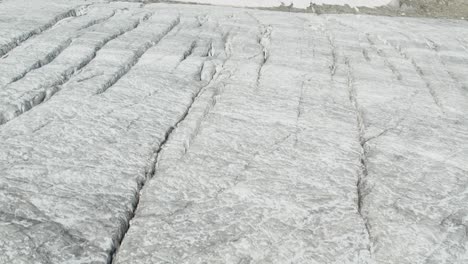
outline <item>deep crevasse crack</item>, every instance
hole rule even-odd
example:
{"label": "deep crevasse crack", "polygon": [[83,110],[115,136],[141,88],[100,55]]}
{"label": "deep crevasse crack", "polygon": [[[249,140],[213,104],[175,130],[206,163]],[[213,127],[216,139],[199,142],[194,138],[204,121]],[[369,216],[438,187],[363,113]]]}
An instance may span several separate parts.
{"label": "deep crevasse crack", "polygon": [[8,53],[15,48],[21,45],[22,43],[30,38],[56,26],[61,21],[67,18],[73,17],[80,16],[84,14],[86,9],[90,4],[80,6],[69,10],[56,16],[50,21],[44,25],[39,27],[16,38],[12,40],[8,43],[0,46],[0,57],[8,56]]}
{"label": "deep crevasse crack", "polygon": [[[162,151],[169,139],[175,128],[177,128],[180,123],[184,121],[188,114],[191,108],[199,94],[203,90],[202,86],[193,97],[191,102],[184,113],[181,116],[174,125],[171,126],[166,132],[162,141],[158,145],[158,146],[151,156],[149,164],[146,170],[145,180],[138,185],[138,190],[136,193],[135,203],[132,206],[132,211],[128,219],[128,221],[123,224],[123,231],[118,242],[110,254],[108,263],[114,263],[115,257],[118,251],[118,248],[124,239],[130,227],[130,223],[133,218],[138,207],[142,191],[144,187],[146,182],[150,180],[155,174],[157,169],[161,151]],[[187,208],[190,205],[186,205]]]}
{"label": "deep crevasse crack", "polygon": [[249,16],[255,20],[255,21],[259,26],[259,33],[257,42],[261,47],[262,51],[261,52],[261,57],[260,64],[257,71],[256,86],[257,90],[258,89],[260,84],[261,74],[263,67],[268,60],[270,54],[269,48],[271,39],[272,29],[273,29],[271,25],[266,25],[262,23],[259,19],[252,14],[248,13]]}
{"label": "deep crevasse crack", "polygon": [[99,94],[103,93],[108,89],[114,85],[114,84],[131,70],[135,64],[137,64],[139,60],[149,49],[157,44],[163,38],[177,26],[180,22],[180,18],[178,17],[163,34],[155,40],[145,46],[143,50],[137,53],[135,57],[133,57],[132,61],[128,64],[125,67],[119,74],[105,85],[97,94]]}
{"label": "deep crevasse crack", "polygon": [[[94,48],[92,56],[83,61],[78,65],[74,67],[72,71],[67,72],[60,81],[57,82],[50,87],[44,87],[43,90],[28,96],[21,95],[20,100],[10,106],[7,111],[0,111],[0,125],[8,122],[33,108],[38,105],[50,99],[53,95],[61,90],[63,85],[68,82],[71,78],[79,73],[87,65],[94,60],[100,50],[109,42],[137,28],[143,22],[149,19],[151,15],[148,14],[131,25],[128,30],[120,31],[111,35]],[[121,76],[118,75],[108,83],[109,87],[103,87],[106,89],[114,84]],[[66,44],[66,46],[52,58],[56,58],[65,49],[70,46],[71,38]],[[123,75],[127,72],[123,71],[120,73]],[[98,24],[96,22],[92,25]],[[168,30],[169,32],[173,26]],[[30,70],[26,73],[32,72]],[[127,69],[130,70],[131,66]]]}
{"label": "deep crevasse crack", "polygon": [[368,237],[369,241],[369,245],[368,247],[369,253],[372,253],[372,237],[370,224],[363,210],[364,199],[367,194],[365,192],[365,183],[368,176],[367,152],[365,135],[364,137],[365,127],[364,120],[360,111],[360,108],[356,96],[356,91],[353,83],[354,81],[352,74],[350,62],[349,58],[345,58],[345,63],[348,69],[347,83],[349,99],[350,102],[353,107],[356,114],[356,119],[358,132],[358,136],[359,144],[361,148],[360,159],[360,169],[358,173],[358,178],[356,183],[357,199],[357,209],[358,213],[363,220],[364,224]]}
{"label": "deep crevasse crack", "polygon": [[[177,127],[186,119],[190,112],[193,106],[197,99],[200,95],[205,89],[207,87],[211,85],[213,81],[215,81],[220,72],[219,68],[211,77],[207,84],[199,87],[195,92],[191,98],[191,101],[187,108],[173,125],[169,127],[167,131],[165,132],[163,140],[157,144],[153,153],[152,154],[147,167],[145,175],[145,180],[138,184],[138,190],[136,193],[135,203],[132,206],[132,211],[127,221],[123,225],[123,231],[118,242],[115,247],[110,254],[108,263],[114,263],[118,252],[118,248],[124,239],[130,227],[130,223],[133,218],[138,207],[142,191],[147,181],[151,180],[156,173],[161,152],[165,147],[170,140],[171,136]],[[191,204],[186,204],[185,207],[186,208]],[[199,70],[202,71],[203,67]],[[226,61],[224,59],[223,63]]]}

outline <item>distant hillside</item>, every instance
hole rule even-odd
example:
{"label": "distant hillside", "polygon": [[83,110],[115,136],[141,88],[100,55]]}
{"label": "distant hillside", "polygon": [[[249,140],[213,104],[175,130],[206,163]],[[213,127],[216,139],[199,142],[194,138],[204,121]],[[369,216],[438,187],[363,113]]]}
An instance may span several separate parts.
{"label": "distant hillside", "polygon": [[407,10],[412,13],[415,12],[424,15],[439,17],[447,17],[462,18],[460,17],[468,18],[468,0],[400,0],[400,9],[403,11]]}
{"label": "distant hillside", "polygon": [[[307,12],[321,14],[335,14],[346,13],[397,16],[449,18],[468,20],[468,0],[397,0],[389,1],[387,6],[375,7],[365,7],[361,6],[355,7],[348,5],[316,4],[311,4],[309,8],[304,8],[310,3],[306,0],[278,0],[277,2],[283,5],[276,7],[270,4],[276,0],[260,1],[230,0],[128,0],[130,1],[153,2],[181,3],[200,4],[207,4],[222,5],[231,2],[231,5],[240,5],[267,10],[276,10],[292,12]],[[329,2],[341,2],[333,0]],[[264,3],[258,5],[252,3]],[[319,3],[324,1],[315,1]],[[348,1],[351,3],[354,1]]]}
{"label": "distant hillside", "polygon": [[[396,0],[391,4],[392,5],[374,8],[363,7],[353,8],[349,6],[325,5],[317,5],[313,4],[307,11],[319,14],[330,14],[347,13],[380,15],[397,16],[428,17],[461,19],[468,20],[468,0]],[[284,6],[279,9],[297,12],[301,12],[300,10]]]}

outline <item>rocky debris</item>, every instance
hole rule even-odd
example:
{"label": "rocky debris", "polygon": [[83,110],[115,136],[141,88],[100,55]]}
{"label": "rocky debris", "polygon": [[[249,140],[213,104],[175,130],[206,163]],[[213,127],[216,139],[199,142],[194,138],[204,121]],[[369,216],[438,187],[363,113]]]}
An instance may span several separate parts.
{"label": "rocky debris", "polygon": [[258,9],[298,13],[312,13],[320,15],[325,14],[362,14],[382,16],[415,17],[447,18],[464,20],[468,20],[468,2],[464,0],[385,0],[372,2],[347,0],[334,0],[330,1],[324,0],[309,1],[297,0],[295,4],[293,0],[276,2],[275,0],[267,1],[245,1],[247,2],[240,1],[232,2],[229,0],[196,0],[192,1],[178,0],[139,0],[140,2],[151,3],[157,2],[176,3],[182,3],[186,2],[190,4],[240,6]]}
{"label": "rocky debris", "polygon": [[281,5],[277,7],[259,7],[259,9],[280,11],[298,13],[313,13],[318,15],[327,14],[363,14],[380,16],[405,17],[418,17],[441,18],[446,18],[464,20],[468,20],[468,2],[461,0],[446,0],[445,2],[433,0],[401,0],[388,3],[390,4],[375,7],[361,6],[351,6],[347,4],[343,5],[325,4],[310,3],[312,4],[306,8],[299,8],[292,5]]}

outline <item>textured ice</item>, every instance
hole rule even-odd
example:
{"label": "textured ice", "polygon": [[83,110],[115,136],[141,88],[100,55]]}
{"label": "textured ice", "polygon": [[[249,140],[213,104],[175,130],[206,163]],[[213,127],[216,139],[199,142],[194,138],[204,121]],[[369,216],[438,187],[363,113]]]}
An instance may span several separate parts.
{"label": "textured ice", "polygon": [[0,263],[6,263],[287,263],[377,263],[381,264],[467,263],[468,180],[468,23],[463,21],[365,16],[296,14],[212,6],[64,1],[36,1],[20,20],[17,15],[29,2],[8,0],[0,3],[0,124]]}

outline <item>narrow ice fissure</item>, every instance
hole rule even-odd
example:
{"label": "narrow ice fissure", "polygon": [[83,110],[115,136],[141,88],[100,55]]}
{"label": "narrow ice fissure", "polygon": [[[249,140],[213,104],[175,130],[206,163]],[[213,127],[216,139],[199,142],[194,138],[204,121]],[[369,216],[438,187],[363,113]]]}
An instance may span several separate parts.
{"label": "narrow ice fissure", "polygon": [[360,148],[360,169],[358,172],[358,176],[356,184],[357,200],[357,209],[358,213],[363,220],[366,231],[369,241],[368,249],[370,254],[372,252],[372,235],[371,231],[370,224],[363,210],[364,199],[367,194],[365,192],[365,183],[368,176],[368,166],[367,157],[368,151],[366,146],[365,131],[365,126],[364,121],[357,98],[356,91],[354,85],[354,78],[352,74],[352,70],[349,58],[345,58],[345,63],[347,67],[347,84],[349,100],[353,108],[356,115],[356,121],[357,125],[358,137]]}
{"label": "narrow ice fissure", "polygon": [[331,78],[333,79],[337,69],[337,60],[336,47],[332,37],[330,34],[327,34],[327,40],[329,44],[331,49],[331,53],[332,59],[331,64],[329,67]]}
{"label": "narrow ice fissure", "polygon": [[305,85],[308,80],[304,80],[301,84],[300,93],[296,110],[295,132],[294,147],[296,147],[299,141],[299,136],[300,130],[299,125],[301,117],[304,111],[303,107],[304,101]]}
{"label": "narrow ice fissure", "polygon": [[[71,36],[62,42],[45,56],[43,59],[41,59],[20,73],[16,76],[12,78],[10,82],[5,85],[14,83],[23,78],[28,74],[33,71],[41,68],[52,62],[64,51],[69,48],[72,43],[77,36]],[[92,26],[102,23],[106,21],[116,14],[114,10],[110,16],[106,16],[98,19],[94,19],[89,22],[78,29],[77,33]],[[72,16],[68,18],[75,17],[76,16]]]}
{"label": "narrow ice fissure", "polygon": [[437,94],[429,80],[426,78],[425,73],[420,66],[415,60],[412,56],[411,58],[410,55],[404,51],[403,50],[400,46],[396,46],[382,38],[379,34],[377,37],[386,45],[392,48],[399,53],[400,56],[410,62],[415,70],[419,77],[424,83],[435,104],[440,110],[443,114],[444,112],[444,108]]}
{"label": "narrow ice fissure", "polygon": [[[403,78],[402,75],[395,65],[390,62],[387,55],[383,50],[376,46],[375,42],[373,41],[368,33],[366,33],[366,37],[367,41],[372,49],[373,49],[378,56],[381,57],[384,63],[392,72],[392,73],[398,81],[402,81]],[[367,58],[365,59],[369,61]]]}
{"label": "narrow ice fissure", "polygon": [[[99,51],[108,43],[117,38],[134,30],[140,26],[142,22],[148,20],[150,16],[145,16],[140,20],[135,23],[127,30],[119,31],[118,33],[111,36],[100,44],[100,45],[96,47],[91,57],[88,59],[82,62],[72,73],[65,77],[63,81],[62,82],[57,84],[55,89],[53,89],[53,93],[55,93],[61,90],[61,86],[62,86],[69,80],[78,73],[85,67],[95,59]],[[86,81],[86,77],[85,79],[81,79],[80,82]]]}
{"label": "narrow ice fissure", "polygon": [[[346,80],[345,80],[348,92],[348,99],[352,107],[355,114],[356,126],[358,135],[357,139],[360,147],[359,165],[359,169],[357,173],[356,190],[357,200],[356,202],[357,212],[363,221],[364,226],[368,239],[368,244],[367,249],[370,255],[372,255],[372,236],[370,224],[367,217],[364,212],[363,208],[365,196],[368,195],[365,192],[365,183],[368,176],[368,172],[367,151],[365,133],[365,125],[364,120],[357,98],[356,89],[354,83],[354,78],[351,65],[350,58],[344,56],[344,63],[346,67]],[[332,59],[332,63],[329,67],[331,80],[334,81],[336,72],[338,68],[337,64],[338,62],[338,47],[336,46],[332,35],[327,34],[327,39],[330,46]]]}
{"label": "narrow ice fissure", "polygon": [[139,205],[141,194],[144,187],[147,181],[151,180],[156,173],[161,152],[165,147],[172,135],[175,130],[187,117],[197,99],[205,87],[209,86],[216,79],[216,75],[214,75],[207,85],[201,87],[196,91],[192,97],[190,102],[186,109],[173,125],[171,125],[165,133],[163,138],[161,142],[157,144],[157,146],[151,156],[148,167],[146,169],[146,176],[144,181],[139,184],[138,189],[136,193],[136,201],[133,206],[130,216],[127,220],[122,229],[123,231],[119,236],[119,241],[115,244],[116,246],[112,249],[110,254],[108,263],[114,263],[120,246],[126,235],[130,227],[130,223],[134,217]]}
{"label": "narrow ice fissure", "polygon": [[40,27],[35,29],[16,38],[11,40],[9,43],[0,46],[0,58],[8,56],[8,53],[12,51],[15,48],[19,46],[27,40],[32,37],[52,28],[61,21],[68,18],[82,15],[85,8],[90,4],[82,6],[76,7],[63,13],[58,15],[44,25],[40,26]]}
{"label": "narrow ice fissure", "polygon": [[[65,71],[67,72],[58,83],[56,83],[51,87],[44,87],[44,89],[35,93],[30,96],[25,98],[21,95],[21,102],[16,102],[6,111],[0,111],[0,125],[4,124],[32,109],[36,106],[50,99],[55,94],[60,91],[65,84],[82,69],[92,61],[94,60],[98,53],[106,44],[115,39],[135,29],[143,22],[150,18],[147,16],[133,24],[128,30],[124,30],[112,35],[104,41],[97,46],[95,48],[91,57],[83,61],[71,71]],[[110,86],[114,84],[121,76],[116,79],[108,83]],[[124,75],[125,71],[120,74]],[[14,106],[14,109],[10,108]]]}
{"label": "narrow ice fissure", "polygon": [[269,56],[269,46],[271,39],[272,26],[266,26],[262,24],[261,29],[261,36],[259,36],[259,38],[258,42],[261,46],[262,50],[262,55],[260,65],[258,69],[256,83],[256,87],[258,88],[260,84],[260,80],[262,75],[262,71],[264,66],[268,60]]}
{"label": "narrow ice fissure", "polygon": [[155,40],[150,43],[146,44],[144,48],[140,51],[136,53],[136,55],[132,58],[131,62],[126,65],[125,66],[123,70],[119,72],[119,74],[112,79],[103,87],[97,92],[97,94],[101,94],[111,87],[120,79],[124,76],[137,64],[139,60],[148,50],[154,46],[159,43],[159,41],[169,34],[180,22],[180,17],[178,17],[162,34],[159,38]]}
{"label": "narrow ice fissure", "polygon": [[256,83],[255,84],[257,90],[259,87],[262,74],[262,70],[267,61],[268,61],[270,53],[269,48],[271,40],[272,29],[273,29],[271,25],[266,25],[262,23],[259,19],[252,14],[248,13],[249,16],[255,20],[255,21],[259,26],[259,34],[257,38],[257,41],[261,48],[261,52],[260,57],[261,55],[260,65],[258,66],[257,73]]}
{"label": "narrow ice fissure", "polygon": [[[225,63],[229,58],[229,57],[222,59],[222,63],[209,77],[209,79],[205,80],[206,84],[201,86],[194,92],[188,105],[185,110],[176,121],[175,123],[168,128],[164,135],[163,140],[156,145],[152,154],[149,160],[144,181],[139,184],[136,196],[136,201],[133,206],[130,216],[124,226],[123,231],[119,236],[119,240],[115,247],[110,254],[108,263],[115,263],[116,257],[118,253],[118,249],[123,241],[130,227],[130,223],[134,217],[139,205],[141,194],[146,182],[152,179],[157,172],[162,153],[161,152],[171,140],[171,139],[178,131],[179,126],[181,126],[189,116],[194,106],[198,101],[201,95],[205,92],[208,87],[213,87],[215,82],[217,82],[222,72],[223,67]],[[226,44],[229,33],[227,33],[223,38],[223,42],[226,49]],[[186,204],[184,209],[188,208],[191,204]],[[191,134],[184,136],[193,137],[195,136]],[[203,72],[203,66],[198,70]],[[209,104],[209,102],[202,101],[205,104]],[[204,115],[198,118],[203,119]]]}
{"label": "narrow ice fissure", "polygon": [[443,67],[445,71],[457,86],[463,90],[468,90],[468,86],[461,81],[460,80],[453,71],[449,70],[449,68],[447,64],[444,60],[440,53],[440,45],[438,44],[434,41],[426,37],[426,45],[434,52],[435,52],[438,59],[440,63]]}

